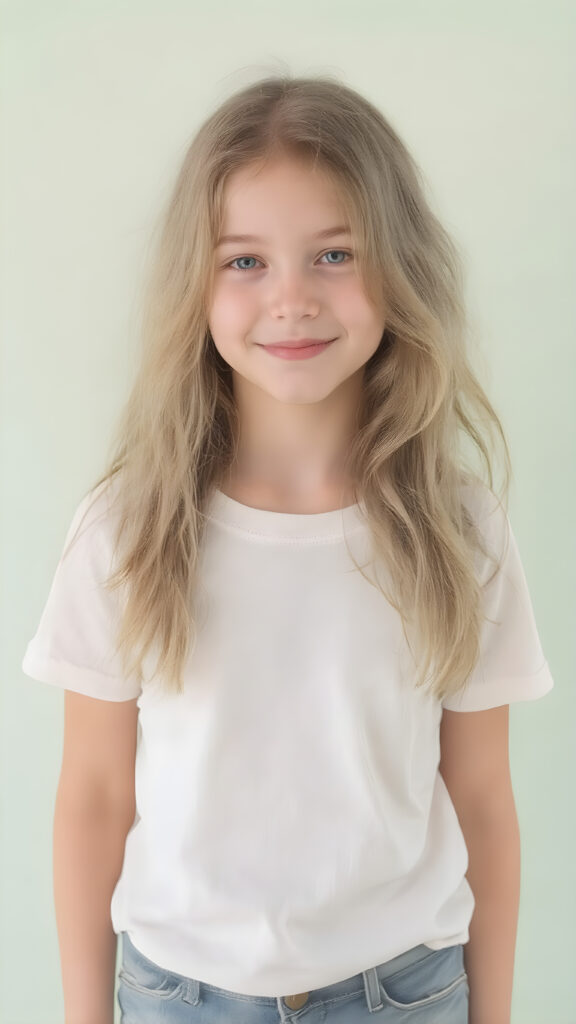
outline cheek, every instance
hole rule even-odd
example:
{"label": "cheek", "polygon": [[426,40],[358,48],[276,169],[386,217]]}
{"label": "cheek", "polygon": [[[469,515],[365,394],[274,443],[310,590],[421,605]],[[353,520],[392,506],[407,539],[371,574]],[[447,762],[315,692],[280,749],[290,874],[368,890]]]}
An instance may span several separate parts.
{"label": "cheek", "polygon": [[334,307],[339,313],[343,320],[360,327],[366,327],[373,323],[375,316],[375,312],[369,303],[366,296],[356,281],[341,282],[341,287],[335,290],[332,298]]}
{"label": "cheek", "polygon": [[238,321],[249,315],[254,308],[255,300],[249,289],[237,287],[230,285],[221,285],[214,290],[209,312],[209,321],[225,330],[234,326],[238,327]]}

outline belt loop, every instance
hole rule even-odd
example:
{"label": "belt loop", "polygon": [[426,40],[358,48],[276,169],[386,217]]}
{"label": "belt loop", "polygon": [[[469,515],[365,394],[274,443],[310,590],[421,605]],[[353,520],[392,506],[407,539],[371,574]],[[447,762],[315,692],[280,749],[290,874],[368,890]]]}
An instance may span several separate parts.
{"label": "belt loop", "polygon": [[382,999],[377,972],[375,966],[363,971],[363,977],[368,1008],[370,1013],[380,1010],[384,1005]]}
{"label": "belt loop", "polygon": [[182,996],[183,1001],[191,1005],[196,1006],[200,1003],[200,982],[196,979],[188,979],[184,988]]}

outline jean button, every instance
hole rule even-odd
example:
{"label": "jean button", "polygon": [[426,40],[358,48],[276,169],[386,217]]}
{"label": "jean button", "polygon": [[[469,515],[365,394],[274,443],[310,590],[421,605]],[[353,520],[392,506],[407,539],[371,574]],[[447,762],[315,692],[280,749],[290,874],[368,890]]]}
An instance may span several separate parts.
{"label": "jean button", "polygon": [[291,1009],[298,1010],[303,1007],[308,1000],[309,996],[308,992],[284,997],[283,996],[285,1004]]}

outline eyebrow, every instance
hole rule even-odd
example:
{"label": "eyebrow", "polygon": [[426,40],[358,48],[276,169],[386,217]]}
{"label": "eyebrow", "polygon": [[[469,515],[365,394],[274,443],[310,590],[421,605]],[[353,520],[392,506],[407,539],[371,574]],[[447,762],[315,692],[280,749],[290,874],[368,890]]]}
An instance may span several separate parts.
{"label": "eyebrow", "polygon": [[[217,243],[217,247],[227,243],[237,243],[254,242],[261,243],[267,241],[260,236],[245,234],[229,234],[221,236]],[[349,227],[345,226],[336,226],[336,227],[325,229],[312,236],[314,240],[328,238],[339,235],[351,235],[351,231]]]}

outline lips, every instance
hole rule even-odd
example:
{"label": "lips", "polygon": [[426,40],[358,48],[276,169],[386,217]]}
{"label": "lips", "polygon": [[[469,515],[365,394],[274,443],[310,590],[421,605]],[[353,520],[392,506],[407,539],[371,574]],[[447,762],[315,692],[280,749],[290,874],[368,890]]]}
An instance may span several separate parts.
{"label": "lips", "polygon": [[335,339],[308,338],[303,339],[297,339],[285,340],[274,343],[267,344],[261,347],[272,348],[278,347],[287,348],[301,348],[310,347],[315,345],[326,344]]}
{"label": "lips", "polygon": [[296,345],[289,345],[277,344],[269,346],[262,346],[264,351],[274,358],[279,358],[284,360],[297,361],[309,360],[319,355],[328,349],[335,339],[332,341],[318,342],[315,340],[312,344],[304,343],[306,339],[300,339]]}

